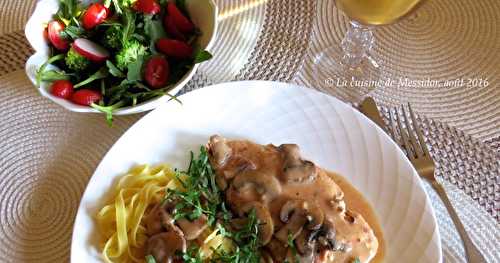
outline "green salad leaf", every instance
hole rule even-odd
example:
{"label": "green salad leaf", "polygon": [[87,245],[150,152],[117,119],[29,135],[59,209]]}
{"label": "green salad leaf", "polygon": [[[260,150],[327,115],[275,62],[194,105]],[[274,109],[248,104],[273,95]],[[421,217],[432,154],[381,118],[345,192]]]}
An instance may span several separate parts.
{"label": "green salad leaf", "polygon": [[125,105],[125,101],[120,101],[110,106],[103,106],[93,103],[90,106],[93,108],[98,110],[106,115],[106,120],[109,126],[112,126],[113,120],[113,114],[116,110],[124,105]]}
{"label": "green salad leaf", "polygon": [[125,8],[124,15],[125,13],[124,20],[125,25],[124,27],[122,35],[122,44],[124,47],[133,34],[135,30],[135,28],[136,14],[131,11],[132,10],[126,9]]}
{"label": "green salad leaf", "polygon": [[144,63],[144,57],[142,56],[138,56],[136,60],[128,64],[127,79],[130,81],[138,81],[142,79],[142,67]]}
{"label": "green salad leaf", "polygon": [[72,40],[85,36],[85,30],[81,27],[78,25],[69,25],[61,32],[60,33],[61,37],[65,39]]}
{"label": "green salad leaf", "polygon": [[77,17],[79,12],[79,8],[78,1],[76,0],[60,0],[59,3],[59,9],[55,15],[58,19],[62,21],[67,25],[76,17]]}
{"label": "green salad leaf", "polygon": [[205,50],[203,50],[199,48],[198,47],[195,51],[194,56],[194,63],[197,64],[211,59],[213,56],[211,53]]}
{"label": "green salad leaf", "polygon": [[41,73],[41,81],[52,82],[58,80],[69,80],[71,75],[72,74],[68,74],[63,71],[59,70],[47,70]]}
{"label": "green salad leaf", "polygon": [[164,29],[163,24],[160,20],[156,19],[153,19],[153,16],[149,15],[145,15],[147,16],[144,16],[144,31],[145,33],[148,37],[150,41],[150,45],[149,47],[152,53],[157,53],[155,46],[155,44],[158,39],[166,37],[167,35]]}
{"label": "green salad leaf", "polygon": [[108,76],[109,72],[108,72],[107,68],[103,67],[96,72],[90,76],[86,79],[74,85],[74,88],[78,88],[82,86],[86,85],[96,80],[105,78]]}
{"label": "green salad leaf", "polygon": [[110,74],[116,77],[120,77],[121,78],[125,77],[124,73],[117,68],[110,60],[106,60],[106,65],[108,68]]}
{"label": "green salad leaf", "polygon": [[40,66],[36,73],[36,84],[39,88],[41,83],[43,77],[46,70],[45,70],[48,65],[65,58],[65,55],[63,54],[59,54],[49,58],[47,61]]}
{"label": "green salad leaf", "polygon": [[[232,231],[229,226],[232,216],[231,212],[227,210],[223,191],[217,186],[215,178],[215,173],[210,164],[208,157],[207,147],[201,146],[199,155],[195,158],[191,151],[191,160],[188,169],[183,174],[187,175],[186,179],[182,180],[178,177],[182,172],[178,172],[177,179],[185,188],[185,191],[168,189],[165,201],[176,200],[175,212],[175,219],[184,218],[192,220],[202,215],[208,216],[208,224],[215,228],[221,234],[233,240],[236,245],[234,251],[226,251],[221,248],[213,248],[214,254],[210,262],[260,263],[260,257],[259,248],[262,246],[259,239],[259,222],[254,209],[250,211],[246,218],[245,224],[241,229]],[[187,252],[182,254],[182,257],[185,262],[199,263],[198,258],[199,248],[195,246],[190,246]]]}

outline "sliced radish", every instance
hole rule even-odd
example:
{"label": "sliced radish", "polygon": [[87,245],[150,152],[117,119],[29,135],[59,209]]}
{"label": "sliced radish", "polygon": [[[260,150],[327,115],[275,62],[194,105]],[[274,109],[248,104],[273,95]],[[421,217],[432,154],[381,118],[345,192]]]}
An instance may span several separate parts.
{"label": "sliced radish", "polygon": [[54,20],[49,23],[47,27],[47,35],[49,40],[56,49],[60,50],[64,50],[68,49],[69,45],[69,42],[61,37],[60,32],[64,30],[65,26],[63,23],[57,20]]}
{"label": "sliced radish", "polygon": [[106,49],[99,45],[89,40],[83,38],[79,38],[74,41],[73,46],[76,52],[90,60],[96,62],[102,62],[106,60],[109,56],[109,52]]}

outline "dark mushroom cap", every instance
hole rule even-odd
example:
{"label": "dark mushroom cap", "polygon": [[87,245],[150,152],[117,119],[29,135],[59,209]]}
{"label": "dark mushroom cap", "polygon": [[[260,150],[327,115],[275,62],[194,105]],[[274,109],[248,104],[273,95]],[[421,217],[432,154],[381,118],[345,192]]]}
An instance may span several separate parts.
{"label": "dark mushroom cap", "polygon": [[309,202],[304,200],[298,199],[294,199],[286,202],[282,207],[280,211],[280,218],[285,224],[276,234],[276,238],[283,242],[287,242],[289,234],[294,239],[299,235],[303,228],[307,222],[307,228],[311,230],[319,229],[323,223],[324,218],[324,214],[320,207],[313,202]]}
{"label": "dark mushroom cap", "polygon": [[162,204],[159,203],[154,206],[145,219],[146,231],[149,236],[153,235],[161,232],[168,228],[173,226],[173,219]]}
{"label": "dark mushroom cap", "polygon": [[301,158],[300,153],[299,147],[295,144],[283,144],[278,147],[282,153],[283,158],[284,162],[283,165],[283,171],[284,181],[288,183],[309,183],[315,180],[318,174],[318,169],[314,163]]}

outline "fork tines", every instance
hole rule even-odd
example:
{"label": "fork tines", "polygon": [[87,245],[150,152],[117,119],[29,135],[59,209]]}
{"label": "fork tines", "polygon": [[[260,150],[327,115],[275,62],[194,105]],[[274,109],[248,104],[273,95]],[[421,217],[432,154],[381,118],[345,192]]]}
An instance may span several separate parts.
{"label": "fork tines", "polygon": [[422,133],[418,124],[414,113],[409,103],[408,104],[408,113],[403,104],[400,108],[389,109],[390,117],[390,123],[389,132],[391,133],[391,137],[394,138],[397,143],[402,146],[406,153],[409,159],[411,160],[425,156],[429,156],[429,152],[424,140]]}

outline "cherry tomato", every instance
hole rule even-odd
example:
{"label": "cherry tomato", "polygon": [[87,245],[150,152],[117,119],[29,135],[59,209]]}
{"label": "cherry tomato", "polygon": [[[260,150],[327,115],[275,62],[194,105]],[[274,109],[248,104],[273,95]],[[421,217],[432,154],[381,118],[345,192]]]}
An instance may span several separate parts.
{"label": "cherry tomato", "polygon": [[173,20],[172,16],[166,15],[164,18],[164,26],[166,30],[167,33],[174,38],[177,39],[184,41],[185,41],[185,37],[184,36],[179,30],[175,24]]}
{"label": "cherry tomato", "polygon": [[71,100],[73,103],[85,106],[90,106],[91,104],[96,102],[100,100],[102,96],[99,92],[93,90],[87,89],[80,89],[73,93],[72,97],[71,95]]}
{"label": "cherry tomato", "polygon": [[87,9],[84,14],[82,19],[83,27],[87,30],[89,30],[100,24],[107,18],[109,14],[109,10],[103,5],[100,3],[92,3]]}
{"label": "cherry tomato", "polygon": [[60,36],[60,32],[64,30],[65,26],[61,21],[55,20],[49,23],[47,27],[47,36],[49,40],[55,48],[62,51],[68,49],[69,47],[69,42]]}
{"label": "cherry tomato", "polygon": [[174,22],[176,26],[181,32],[185,33],[189,33],[193,31],[194,30],[194,26],[192,22],[181,12],[173,2],[169,2],[167,5],[167,9],[168,15],[172,17]]}
{"label": "cherry tomato", "polygon": [[153,15],[159,13],[160,11],[160,6],[156,0],[137,0],[133,5],[134,10],[144,13]]}
{"label": "cherry tomato", "polygon": [[147,83],[153,88],[160,88],[165,86],[168,80],[169,76],[169,66],[168,62],[164,57],[160,56],[155,56],[148,60],[144,72],[144,77]]}
{"label": "cherry tomato", "polygon": [[70,81],[66,80],[57,80],[52,83],[51,88],[51,94],[57,97],[65,99],[69,99],[73,94],[74,88],[73,90],[73,85]]}
{"label": "cherry tomato", "polygon": [[159,39],[156,43],[156,48],[161,52],[167,55],[168,56],[181,59],[191,57],[193,52],[193,48],[186,43],[178,40],[162,38],[163,39]]}

